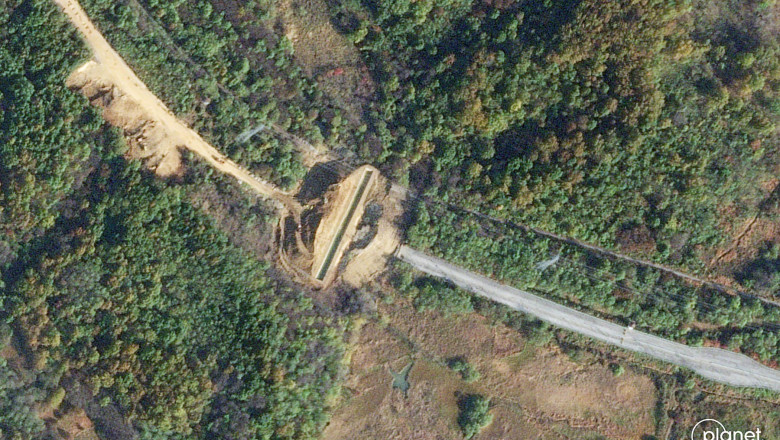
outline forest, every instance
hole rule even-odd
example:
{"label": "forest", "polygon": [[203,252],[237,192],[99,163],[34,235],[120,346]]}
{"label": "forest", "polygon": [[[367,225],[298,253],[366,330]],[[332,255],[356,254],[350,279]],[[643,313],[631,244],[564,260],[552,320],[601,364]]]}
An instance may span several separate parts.
{"label": "forest", "polygon": [[732,241],[727,228],[757,217],[771,220],[778,215],[776,199],[777,145],[780,110],[780,45],[772,2],[753,0],[655,0],[636,2],[590,0],[542,1],[487,0],[479,2],[452,0],[378,2],[347,0],[333,2],[333,19],[361,50],[378,84],[378,96],[368,116],[369,132],[378,139],[364,157],[377,162],[385,173],[406,182],[418,192],[434,198],[700,273],[723,273],[768,296],[778,292],[777,264],[771,239],[763,256],[756,260],[759,269],[707,267],[718,248]]}
{"label": "forest", "polygon": [[[532,232],[488,223],[484,219],[462,212],[455,212],[442,205],[427,206],[420,202],[416,211],[416,222],[407,232],[410,246],[423,250],[492,278],[502,281],[594,315],[625,325],[634,323],[638,329],[695,346],[706,345],[723,347],[743,352],[771,364],[780,359],[780,308],[754,299],[739,297],[672,277],[660,270],[619,260],[614,260]],[[396,286],[412,298],[416,307],[423,310],[432,302],[427,299],[431,285],[442,284],[425,278],[417,279],[407,270],[397,277]],[[467,295],[445,285],[437,287],[448,298],[463,298],[429,306],[452,313],[463,313],[473,309]]]}
{"label": "forest", "polygon": [[81,3],[106,37],[145,82],[176,114],[189,122],[204,138],[243,165],[286,188],[295,185],[305,172],[295,149],[277,135],[276,128],[302,136],[312,143],[336,141],[347,133],[339,110],[326,101],[313,79],[307,77],[292,59],[292,47],[288,38],[276,34],[262,18],[268,16],[271,4],[235,1],[213,2],[208,0],[163,2],[142,0],[107,1],[103,0],[86,0]]}
{"label": "forest", "polygon": [[0,347],[18,351],[22,369],[0,359],[0,437],[13,439],[44,438],[50,426],[41,420],[48,411],[74,404],[79,389],[87,389],[95,405],[115,407],[143,439],[244,438],[315,438],[327,419],[326,407],[337,395],[346,321],[318,307],[304,291],[274,276],[269,265],[238,246],[193,204],[192,186],[157,180],[137,162],[128,162],[123,156],[126,146],[118,131],[108,126],[84,98],[64,86],[65,77],[88,55],[64,17],[49,0],[8,0],[0,3],[0,60],[0,223],[4,231],[0,243]]}
{"label": "forest", "polygon": [[[780,162],[776,153],[780,112],[780,47],[768,1],[750,0],[607,2],[600,0],[570,0],[554,2],[449,0],[377,2],[354,0],[328,1],[332,22],[361,52],[378,90],[360,125],[350,123],[295,61],[293,41],[276,31],[277,2],[123,0],[118,2],[86,0],[83,5],[115,46],[159,96],[217,146],[258,173],[288,187],[304,175],[297,153],[267,127],[281,127],[315,144],[321,142],[349,158],[357,155],[421,194],[707,276],[725,276],[736,285],[771,297],[779,292],[777,240],[767,236],[759,254],[725,264],[715,264],[717,254],[730,245],[741,226],[755,218],[772,222],[780,213],[776,176]],[[240,135],[253,127],[261,130],[246,142]]]}
{"label": "forest", "polygon": [[[778,219],[777,148],[780,111],[780,44],[763,14],[772,1],[704,0],[605,1],[457,0],[328,0],[332,21],[360,51],[378,91],[360,126],[350,123],[295,61],[293,42],[274,28],[275,1],[81,0],[84,7],[109,40],[151,89],[208,141],[257,174],[287,188],[295,187],[306,171],[298,152],[278,134],[282,130],[372,164],[432,202],[413,205],[406,240],[414,247],[591,314],[689,344],[719,346],[740,351],[770,364],[780,359],[780,311],[764,303],[691,284],[648,268],[610,259],[519,229],[506,228],[452,207],[465,207],[706,275],[725,273],[743,288],[778,298],[780,242],[767,240],[752,262],[727,270],[706,264],[734,238],[728,232],[748,219]],[[82,96],[65,88],[64,78],[90,56],[51,0],[0,0],[0,275],[0,438],[44,438],[51,427],[45,415],[78,404],[86,390],[89,404],[117,410],[142,439],[306,439],[318,436],[338,395],[349,319],[323,307],[305,288],[290,283],[261,257],[270,244],[269,210],[191,159],[183,178],[161,181],[125,156],[125,141]],[[489,305],[444,282],[417,276],[399,264],[391,280],[418,310],[490,314]],[[470,437],[491,420],[489,399],[470,395],[461,402],[460,428]],[[552,338],[546,326],[515,313],[516,325],[528,338]],[[466,379],[479,376],[463,359],[450,365]],[[97,416],[97,432],[109,426]]]}

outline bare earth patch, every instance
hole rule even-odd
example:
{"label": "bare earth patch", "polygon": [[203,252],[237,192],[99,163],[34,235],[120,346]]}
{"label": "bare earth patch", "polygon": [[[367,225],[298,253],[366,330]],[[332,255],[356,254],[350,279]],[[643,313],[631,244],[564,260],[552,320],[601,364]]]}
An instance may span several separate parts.
{"label": "bare earth patch", "polygon": [[[760,249],[764,243],[780,244],[780,211],[776,208],[769,206],[764,212],[746,219],[739,224],[732,225],[726,220],[722,226],[725,232],[734,238],[715,252],[715,256],[710,260],[709,267],[718,275],[717,282],[728,285],[734,285],[733,274],[741,265],[757,257]],[[761,186],[767,201],[777,190],[780,180],[776,179],[770,179],[762,184]],[[726,206],[722,208],[723,219],[730,219],[738,214],[733,206]]]}
{"label": "bare earth patch", "polygon": [[[225,156],[207,142],[196,132],[175,116],[159,98],[153,94],[105,39],[91,21],[77,0],[53,0],[61,7],[72,23],[79,31],[93,54],[94,59],[76,70],[68,81],[75,86],[80,83],[89,91],[96,92],[90,97],[97,105],[108,104],[107,111],[124,129],[123,123],[130,129],[140,130],[140,136],[146,140],[140,143],[142,153],[159,160],[154,163],[159,173],[171,172],[173,166],[178,166],[178,159],[172,151],[177,147],[189,149],[219,171],[231,175],[263,196],[275,199],[280,206],[291,211],[300,211],[300,206],[289,195],[273,185],[258,178]],[[110,92],[107,104],[101,101],[101,96],[106,96],[104,92]],[[150,146],[159,141],[161,146]]]}
{"label": "bare earth patch", "polygon": [[146,112],[138,102],[130,98],[108,80],[109,76],[100,64],[90,61],[75,71],[67,80],[68,87],[78,90],[89,99],[91,103],[104,109],[103,115],[107,122],[122,129],[130,147],[128,155],[133,158],[144,160],[145,164],[159,176],[164,177],[179,174],[181,167],[181,158],[178,147],[181,143],[162,127],[160,123],[153,121],[153,116]]}
{"label": "bare earth patch", "polygon": [[[373,280],[386,269],[387,262],[401,243],[401,234],[396,225],[403,213],[403,208],[399,199],[383,191],[376,191],[374,202],[382,206],[383,213],[376,226],[376,235],[365,248],[353,250],[344,257],[348,262],[341,276],[343,281],[355,287],[359,287]],[[379,176],[377,186],[381,187],[387,183],[384,178]]]}
{"label": "bare earth patch", "polygon": [[[334,191],[328,193],[330,198],[325,204],[324,215],[316,232],[313,247],[313,257],[312,276],[316,277],[324,261],[328,267],[327,274],[322,280],[325,285],[329,284],[336,271],[332,269],[337,267],[345,250],[354,236],[359,222],[362,217],[366,201],[375,189],[379,171],[368,165],[359,168],[338,184]],[[336,240],[340,240],[331,263],[327,261],[329,250]],[[340,229],[344,220],[349,220],[343,235],[339,237]],[[362,181],[365,186],[361,195],[357,193]],[[354,210],[349,218],[350,208],[355,203]],[[354,198],[359,195],[359,199]]]}

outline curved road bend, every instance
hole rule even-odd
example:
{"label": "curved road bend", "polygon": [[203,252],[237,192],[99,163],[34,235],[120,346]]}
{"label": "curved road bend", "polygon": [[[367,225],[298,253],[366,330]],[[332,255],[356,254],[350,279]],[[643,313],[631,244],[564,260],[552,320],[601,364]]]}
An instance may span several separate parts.
{"label": "curved road bend", "polygon": [[113,83],[140,106],[152,119],[162,124],[178,139],[182,142],[184,147],[199,155],[212,166],[246,184],[259,193],[280,202],[296,216],[301,212],[300,206],[291,195],[269,183],[260,179],[224,155],[202,138],[198,133],[176,117],[160,99],[152,93],[102,35],[89,18],[77,0],[54,0],[63,10],[73,24],[80,32],[98,64],[103,67]]}
{"label": "curved road bend", "polygon": [[[742,355],[719,349],[690,347],[627,328],[602,320],[513,288],[501,285],[491,280],[404,246],[399,249],[396,256],[417,268],[432,275],[448,279],[459,286],[526,313],[532,314],[554,325],[586,335],[626,349],[646,354],[672,363],[690,368],[707,378],[732,385],[773,389],[780,392],[780,372],[762,365]],[[76,0],[53,0],[60,6],[83,35],[98,63],[106,67],[116,83],[154,117],[185,140],[185,146],[202,157],[214,167],[237,178],[259,192],[287,203],[290,207],[297,208],[288,195],[266,182],[257,179],[206,142],[193,130],[178,120],[158,98],[151,93],[124,61],[113,49],[91,22]]]}
{"label": "curved road bend", "polygon": [[448,280],[462,288],[531,315],[556,326],[588,336],[625,349],[645,354],[658,359],[691,369],[708,379],[734,386],[764,388],[780,392],[780,371],[765,366],[743,355],[722,349],[691,347],[609,322],[572,309],[521,290],[500,284],[490,279],[402,245],[396,253],[396,257],[425,273]]}

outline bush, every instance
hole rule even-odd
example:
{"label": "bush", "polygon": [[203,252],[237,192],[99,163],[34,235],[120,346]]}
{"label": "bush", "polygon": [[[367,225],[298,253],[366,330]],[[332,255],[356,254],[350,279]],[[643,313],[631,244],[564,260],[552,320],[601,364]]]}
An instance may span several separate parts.
{"label": "bush", "polygon": [[471,296],[463,290],[452,287],[447,284],[437,280],[429,278],[421,278],[414,285],[409,293],[414,297],[413,304],[418,311],[436,310],[446,314],[459,314],[473,312],[473,307],[471,301]]}
{"label": "bush", "polygon": [[470,383],[475,381],[480,378],[480,374],[478,370],[472,365],[467,362],[464,358],[460,357],[456,357],[448,360],[448,366],[453,370],[460,373],[462,377],[465,381]]}
{"label": "bush", "polygon": [[46,405],[53,410],[57,410],[62,403],[66,395],[66,392],[64,388],[60,387],[51,394],[46,401]]}
{"label": "bush", "polygon": [[13,334],[12,329],[6,324],[0,323],[0,349],[2,349],[6,346],[10,344]]}
{"label": "bush", "polygon": [[490,400],[479,394],[469,394],[464,396],[459,400],[458,404],[460,411],[458,417],[458,424],[466,439],[470,439],[480,432],[480,430],[488,425],[492,422],[493,416],[489,414],[490,404]]}
{"label": "bush", "polygon": [[625,371],[625,369],[622,365],[613,363],[609,365],[609,368],[612,373],[615,377],[618,377],[622,375]]}

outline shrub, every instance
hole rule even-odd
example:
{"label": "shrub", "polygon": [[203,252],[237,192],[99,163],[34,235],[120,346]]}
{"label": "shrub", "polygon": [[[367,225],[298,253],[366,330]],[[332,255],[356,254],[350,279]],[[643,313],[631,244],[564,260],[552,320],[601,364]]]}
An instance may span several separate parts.
{"label": "shrub", "polygon": [[625,371],[625,369],[622,365],[613,363],[609,365],[609,368],[612,373],[615,377],[618,377],[622,375]]}
{"label": "shrub", "polygon": [[479,379],[480,375],[479,371],[472,365],[467,362],[464,358],[460,357],[451,358],[448,362],[448,366],[453,370],[460,373],[464,381],[471,383]]}
{"label": "shrub", "polygon": [[489,414],[490,406],[490,400],[479,394],[469,394],[464,396],[459,400],[458,404],[460,411],[458,417],[458,424],[466,439],[470,439],[476,435],[483,428],[487,426],[492,422],[493,416]]}

